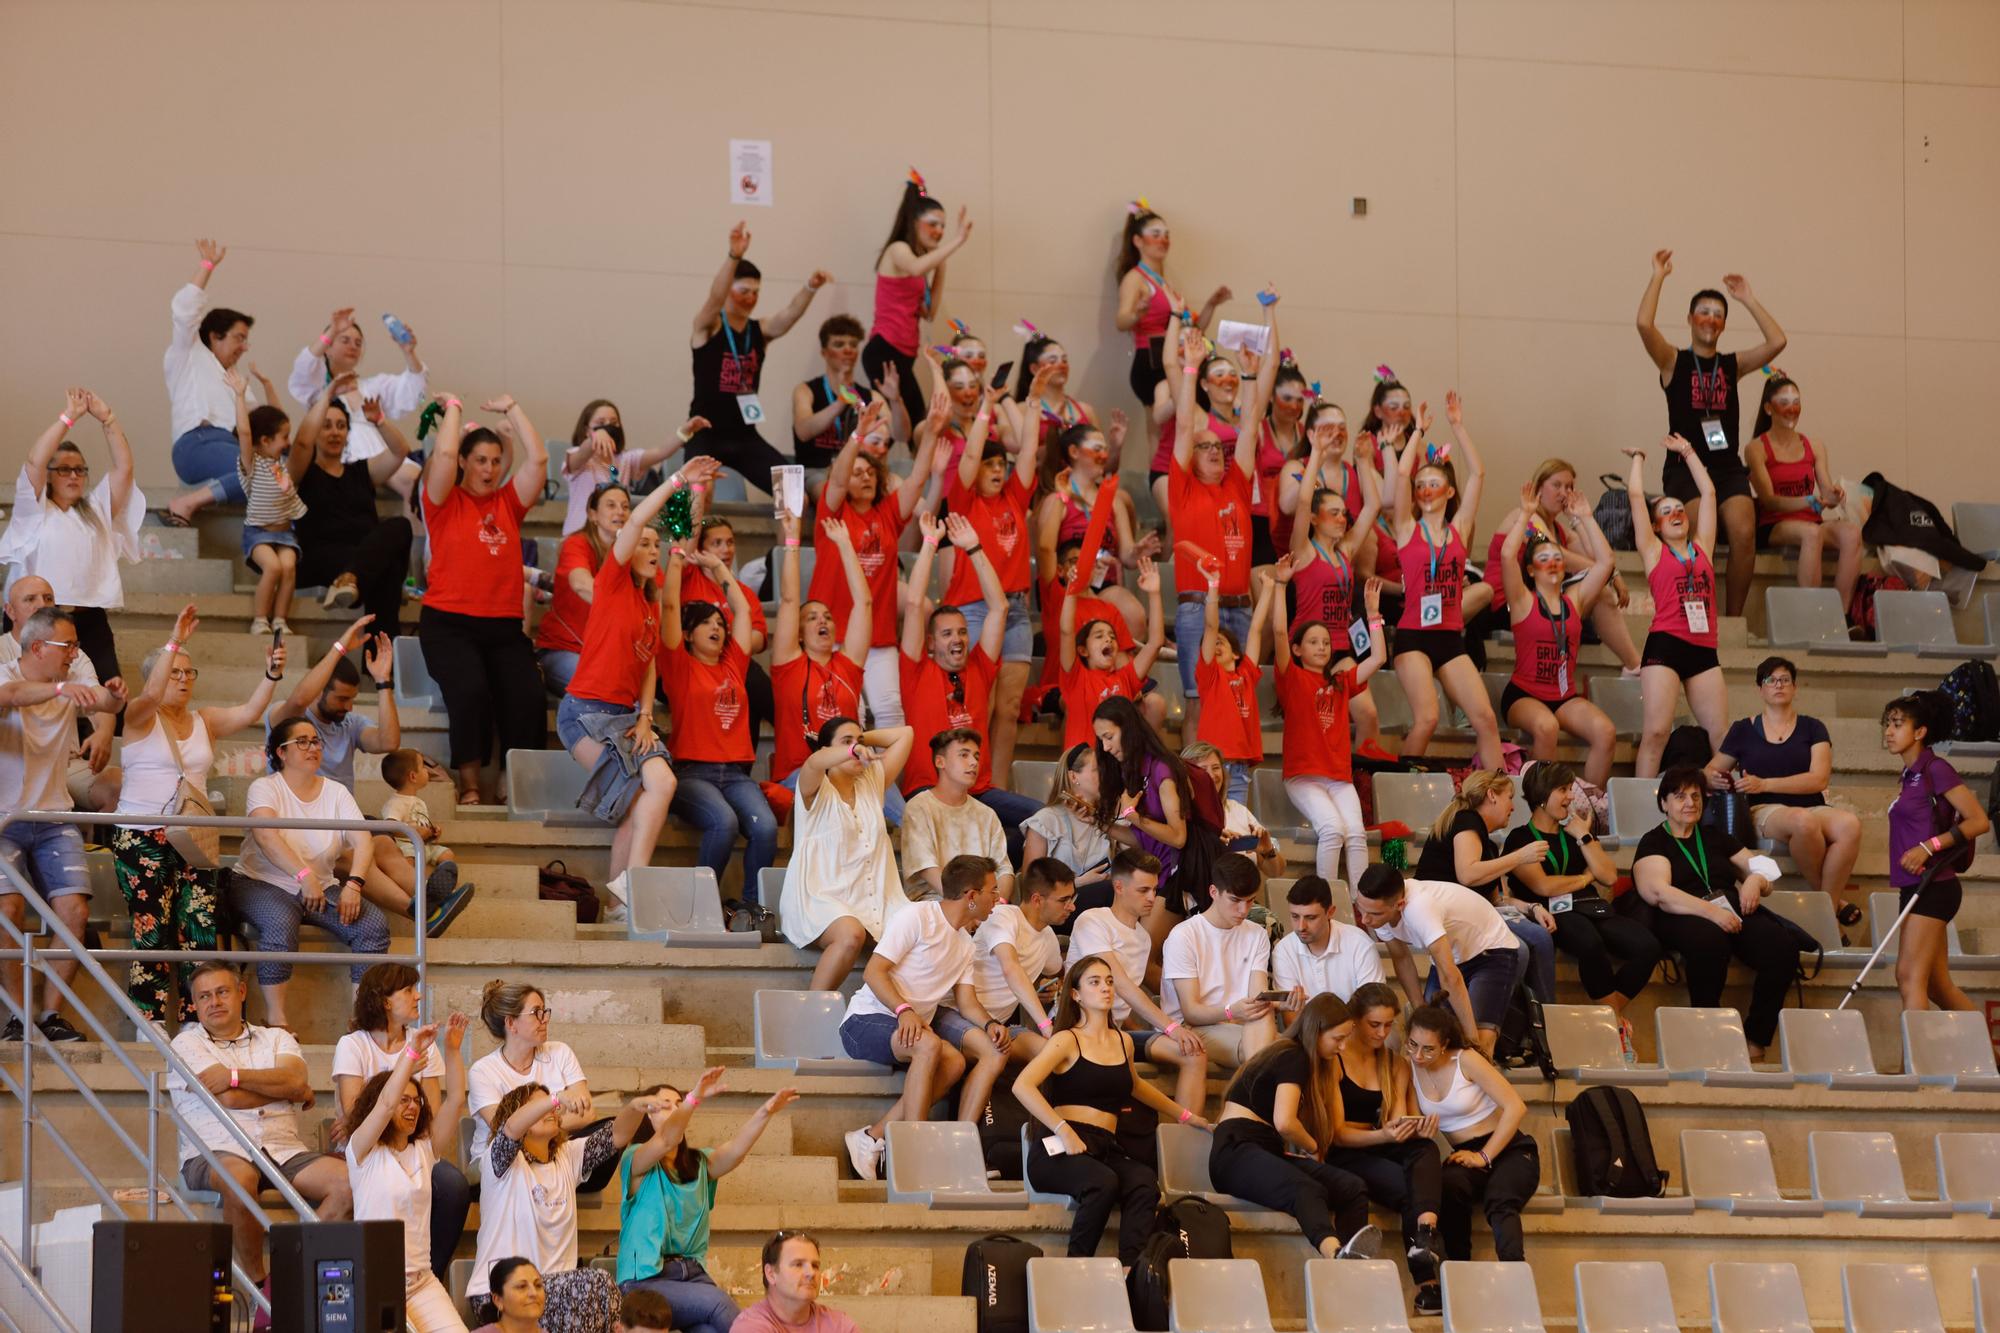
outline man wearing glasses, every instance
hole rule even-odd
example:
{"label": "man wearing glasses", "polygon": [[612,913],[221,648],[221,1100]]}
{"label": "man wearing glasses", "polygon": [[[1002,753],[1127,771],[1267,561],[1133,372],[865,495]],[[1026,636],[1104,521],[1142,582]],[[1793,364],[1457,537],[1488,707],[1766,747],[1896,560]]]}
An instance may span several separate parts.
{"label": "man wearing glasses", "polygon": [[[105,811],[116,805],[122,778],[119,768],[110,766],[118,714],[110,711],[90,715],[88,735],[83,736],[69,767],[68,786],[76,808]],[[20,629],[35,612],[55,604],[54,590],[46,579],[29,574],[18,579],[7,588],[5,607],[13,631],[0,635],[0,663],[14,662],[22,656]],[[101,683],[87,652],[70,653],[67,681],[72,685],[97,686]],[[115,679],[109,683],[114,690],[122,688],[123,680]]]}
{"label": "man wearing glasses", "polygon": [[[66,779],[78,713],[113,713],[123,702],[122,690],[70,682],[70,670],[80,651],[73,618],[51,606],[30,615],[17,631],[21,656],[0,666],[0,811],[74,809]],[[16,822],[0,830],[0,854],[16,874],[31,882],[69,930],[81,937],[87,917],[90,891],[81,835],[74,824]],[[45,992],[33,1016],[43,1036],[50,1041],[80,1041],[83,1036],[58,1014],[59,998]],[[27,905],[15,878],[0,878],[0,910],[17,930],[25,927]],[[10,997],[21,994],[20,964],[0,964],[0,980]],[[78,970],[75,958],[58,957],[49,964],[53,977],[67,986]],[[22,1040],[24,1020],[16,1014],[0,1030],[0,1040]]]}

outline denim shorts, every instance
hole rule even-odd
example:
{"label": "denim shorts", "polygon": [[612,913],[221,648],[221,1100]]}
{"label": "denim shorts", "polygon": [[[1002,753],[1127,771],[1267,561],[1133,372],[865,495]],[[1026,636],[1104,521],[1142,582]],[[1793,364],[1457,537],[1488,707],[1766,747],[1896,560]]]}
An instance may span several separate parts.
{"label": "denim shorts", "polygon": [[[36,887],[44,899],[80,894],[88,897],[91,893],[82,836],[74,824],[24,823],[15,823],[0,833],[0,855]],[[0,876],[0,896],[20,896],[12,881]]]}
{"label": "denim shorts", "polygon": [[574,750],[577,743],[588,735],[585,723],[588,718],[608,714],[632,713],[636,710],[633,704],[622,705],[565,694],[558,706],[556,721],[557,737],[565,750]]}
{"label": "denim shorts", "polygon": [[[1029,593],[1023,591],[1009,594],[1006,625],[1000,658],[1003,662],[1031,662],[1033,658],[1033,629],[1029,606]],[[966,620],[971,643],[977,644],[987,612],[986,603],[982,600],[957,607]]]}
{"label": "denim shorts", "polygon": [[256,546],[263,545],[278,547],[288,547],[296,551],[300,550],[296,532],[290,529],[280,530],[267,529],[246,524],[242,530],[241,549],[246,562],[253,568],[257,567],[251,557]]}
{"label": "denim shorts", "polygon": [[[844,1019],[839,1030],[843,1049],[850,1058],[881,1064],[892,1068],[908,1060],[897,1058],[892,1044],[899,1020],[890,1015],[869,1013],[852,1015]],[[939,1006],[929,1027],[940,1039],[955,1048],[967,1033],[980,1030],[950,1007]]]}

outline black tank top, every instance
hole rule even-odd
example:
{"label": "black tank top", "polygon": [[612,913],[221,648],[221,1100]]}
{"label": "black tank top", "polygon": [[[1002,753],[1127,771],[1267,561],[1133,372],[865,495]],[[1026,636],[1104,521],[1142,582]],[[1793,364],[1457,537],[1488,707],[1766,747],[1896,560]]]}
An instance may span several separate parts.
{"label": "black tank top", "polygon": [[[1705,468],[1714,476],[1746,473],[1739,449],[1740,405],[1737,390],[1737,355],[1729,352],[1698,359],[1690,348],[1678,349],[1672,373],[1663,391],[1666,396],[1670,429],[1694,446]],[[1670,494],[1678,481],[1683,487],[1692,482],[1685,463],[1678,454],[1667,454],[1663,479]],[[1727,450],[1709,449],[1701,424],[1706,420],[1720,420],[1728,443]]]}
{"label": "black tank top", "polygon": [[[1125,1061],[1115,1065],[1105,1065],[1091,1061],[1083,1054],[1080,1042],[1072,1033],[1072,1041],[1076,1043],[1078,1057],[1067,1069],[1049,1075],[1041,1089],[1051,1106],[1081,1106],[1115,1113],[1130,1099],[1132,1078],[1129,1051]],[[1121,1044],[1128,1039],[1121,1036]]]}
{"label": "black tank top", "polygon": [[[819,435],[808,441],[795,440],[794,455],[798,462],[808,468],[829,467],[858,422],[857,410],[850,406],[843,409]],[[813,415],[823,411],[834,401],[829,393],[829,379],[825,374],[807,382],[811,395]],[[854,391],[866,401],[868,391],[858,388]]]}
{"label": "black tank top", "polygon": [[688,414],[706,418],[716,429],[745,429],[737,395],[758,393],[766,344],[759,321],[751,319],[740,334],[729,327],[725,316],[716,331],[701,346],[691,349],[693,391]]}
{"label": "black tank top", "polygon": [[1341,1066],[1339,1086],[1342,1100],[1342,1115],[1344,1120],[1373,1127],[1380,1127],[1382,1122],[1383,1090],[1364,1088],[1349,1079],[1343,1059]]}
{"label": "black tank top", "polygon": [[1311,1079],[1310,1063],[1304,1050],[1295,1043],[1287,1043],[1285,1047],[1260,1063],[1247,1077],[1240,1076],[1232,1082],[1226,1100],[1243,1106],[1268,1124],[1273,1123],[1275,1098],[1278,1087],[1288,1083],[1300,1086],[1302,1102],[1305,1088]]}

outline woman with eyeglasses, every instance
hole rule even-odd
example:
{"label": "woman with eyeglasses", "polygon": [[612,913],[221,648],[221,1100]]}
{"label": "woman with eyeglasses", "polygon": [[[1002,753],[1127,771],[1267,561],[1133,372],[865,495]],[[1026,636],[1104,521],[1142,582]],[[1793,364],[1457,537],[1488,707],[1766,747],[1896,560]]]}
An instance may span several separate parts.
{"label": "woman with eyeglasses", "polygon": [[[205,794],[217,741],[259,721],[285,668],[286,650],[280,642],[269,648],[264,676],[246,702],[231,707],[193,708],[191,704],[199,672],[186,648],[199,622],[192,603],[181,610],[167,642],[144,659],[144,688],[127,704],[121,762],[123,780],[116,809],[119,815],[166,814],[176,809],[182,781]],[[208,950],[216,948],[216,872],[188,865],[161,826],[118,825],[111,838],[117,881],[130,909],[135,950]],[[193,964],[130,963],[126,993],[153,1023],[192,1022],[196,1016],[187,987]]]}
{"label": "woman with eyeglasses", "polygon": [[[12,518],[0,537],[0,563],[5,563],[7,586],[28,575],[40,576],[52,586],[55,604],[67,608],[74,619],[78,641],[104,686],[116,689],[122,677],[108,611],[121,608],[125,601],[119,561],[139,559],[138,536],[147,501],[135,483],[132,449],[112,407],[88,388],[72,387],[66,391],[66,407],[34,443],[18,477]],[[66,438],[68,430],[87,416],[98,421],[111,457],[111,467],[94,488],[89,482],[89,464],[79,446]]]}
{"label": "woman with eyeglasses", "polygon": [[1626,489],[1632,513],[1648,512],[1650,523],[1633,523],[1635,542],[1642,558],[1654,604],[1653,622],[1644,647],[1641,671],[1643,729],[1635,760],[1636,777],[1657,775],[1679,695],[1683,692],[1698,724],[1709,733],[1712,747],[1720,748],[1726,723],[1727,688],[1717,652],[1719,612],[1711,554],[1716,534],[1717,506],[1715,486],[1696,450],[1679,435],[1669,435],[1663,447],[1683,460],[1700,496],[1693,524],[1682,501],[1666,495],[1649,504],[1644,491],[1645,450],[1624,449],[1631,461]]}
{"label": "woman with eyeglasses", "polygon": [[[301,922],[309,922],[327,931],[354,953],[382,953],[390,947],[387,917],[363,895],[363,886],[375,875],[373,839],[366,830],[285,829],[260,826],[243,839],[237,864],[226,881],[229,901],[237,915],[255,927],[257,952],[296,952]],[[361,821],[365,818],[346,786],[320,775],[322,741],[311,719],[295,716],[276,725],[265,738],[270,774],[251,783],[245,802],[247,815],[255,819]],[[293,965],[269,961],[256,968],[268,1026],[290,1030],[285,997]],[[349,971],[357,984],[367,966],[357,963]],[[377,893],[395,892],[386,878]]]}
{"label": "woman with eyeglasses", "polygon": [[[1148,409],[1154,405],[1156,389],[1165,377],[1164,350],[1174,318],[1183,304],[1166,279],[1166,263],[1171,244],[1171,231],[1165,220],[1142,200],[1129,203],[1117,264],[1118,288],[1117,329],[1132,332],[1135,348],[1128,382],[1141,406]],[[1210,295],[1195,322],[1205,330],[1219,305],[1234,295],[1227,286],[1218,286]]]}
{"label": "woman with eyeglasses", "polygon": [[[1279,523],[1290,557],[1290,578],[1297,611],[1289,618],[1300,627],[1315,623],[1325,626],[1334,647],[1334,660],[1367,660],[1372,642],[1368,621],[1358,610],[1357,594],[1366,579],[1356,571],[1380,512],[1381,480],[1376,469],[1342,461],[1346,450],[1346,416],[1336,404],[1318,403],[1305,416],[1304,458],[1289,464],[1280,479],[1279,519],[1286,519],[1285,498],[1290,497],[1294,510],[1303,496],[1309,517],[1304,521]],[[1379,715],[1365,684],[1347,702],[1355,747],[1374,744],[1379,754]]]}
{"label": "woman with eyeglasses", "polygon": [[1503,1075],[1476,1050],[1468,1048],[1452,1010],[1428,1004],[1415,1010],[1409,1019],[1405,1053],[1410,1062],[1417,1113],[1433,1122],[1452,1149],[1442,1166],[1439,1228],[1446,1260],[1464,1261],[1471,1258],[1471,1211],[1481,1206],[1492,1234],[1495,1258],[1516,1263],[1525,1259],[1520,1213],[1539,1187],[1539,1150],[1533,1135],[1521,1131],[1528,1108]]}
{"label": "woman with eyeglasses", "polygon": [[1826,795],[1833,767],[1830,732],[1818,718],[1799,714],[1796,706],[1797,666],[1788,658],[1772,655],[1756,667],[1756,681],[1765,706],[1760,715],[1735,721],[1704,771],[1711,790],[1745,793],[1757,838],[1784,841],[1789,855],[1807,882],[1832,898],[1840,925],[1858,926],[1864,917],[1859,905],[1845,898],[1861,848],[1862,824],[1856,813],[1827,804]]}
{"label": "woman with eyeglasses", "polygon": [[[472,1064],[468,1072],[467,1111],[475,1120],[471,1159],[475,1182],[485,1169],[498,1104],[509,1092],[533,1084],[557,1096],[563,1104],[561,1122],[567,1133],[582,1138],[611,1121],[607,1118],[593,1119],[594,1105],[588,1082],[574,1051],[566,1043],[548,1037],[552,1012],[542,991],[528,984],[494,979],[482,987],[480,1021],[500,1045]],[[588,1175],[580,1187],[581,1192],[600,1192],[618,1174],[615,1158]]]}

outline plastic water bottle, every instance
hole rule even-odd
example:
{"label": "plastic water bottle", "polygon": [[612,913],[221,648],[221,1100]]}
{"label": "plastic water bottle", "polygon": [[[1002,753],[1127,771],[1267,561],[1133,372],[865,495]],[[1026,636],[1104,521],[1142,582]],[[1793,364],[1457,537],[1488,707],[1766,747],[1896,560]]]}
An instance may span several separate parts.
{"label": "plastic water bottle", "polygon": [[412,340],[413,336],[409,328],[392,313],[384,312],[381,317],[391,337],[398,345],[407,346]]}

